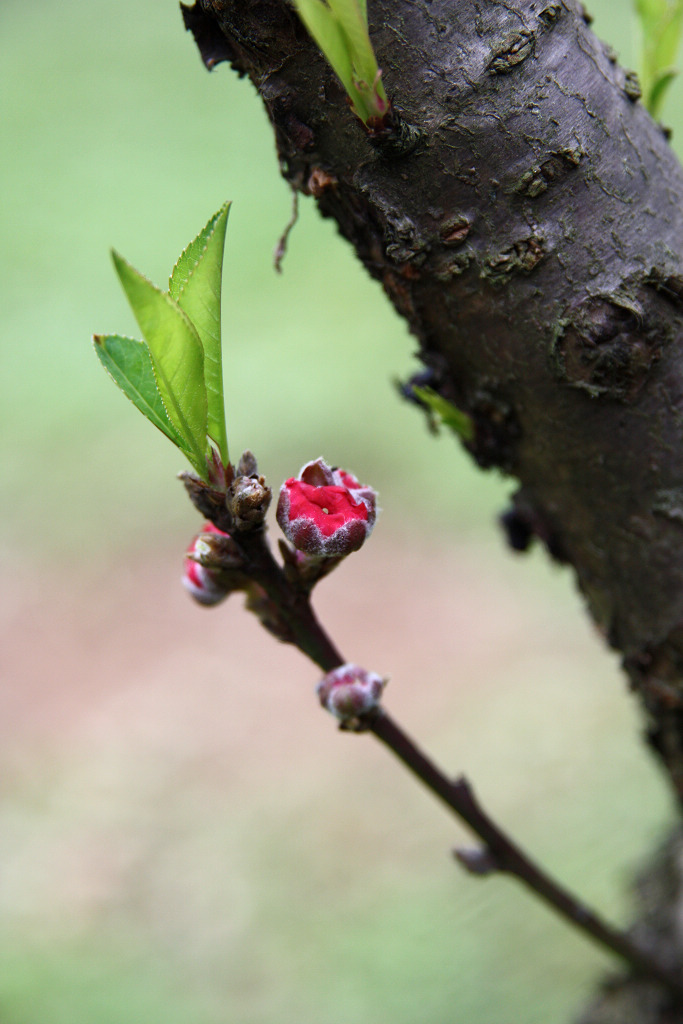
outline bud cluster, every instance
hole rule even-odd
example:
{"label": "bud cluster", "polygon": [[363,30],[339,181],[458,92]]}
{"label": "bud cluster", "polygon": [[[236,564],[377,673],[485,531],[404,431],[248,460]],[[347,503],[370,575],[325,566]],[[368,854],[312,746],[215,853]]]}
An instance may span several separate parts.
{"label": "bud cluster", "polygon": [[[186,472],[179,474],[191,500],[199,512],[207,519],[234,534],[258,530],[264,526],[265,518],[272,496],[270,488],[266,485],[264,477],[259,475],[256,459],[250,451],[244,451],[236,468],[230,464],[222,467],[222,483],[208,483],[191,473]],[[218,470],[214,475],[217,479]]]}
{"label": "bud cluster", "polygon": [[304,465],[298,477],[288,479],[281,488],[276,517],[292,546],[280,540],[283,566],[280,570],[264,544],[265,517],[272,493],[258,470],[255,456],[246,450],[235,468],[229,464],[225,467],[225,486],[222,490],[188,473],[182,478],[195,506],[208,519],[186,552],[182,583],[194,599],[204,606],[220,604],[233,591],[243,591],[247,597],[247,606],[275,636],[286,642],[297,643],[290,616],[292,604],[300,603],[322,577],[326,575],[349,553],[358,549],[372,530],[376,516],[376,492],[345,470],[330,467],[320,458]]}

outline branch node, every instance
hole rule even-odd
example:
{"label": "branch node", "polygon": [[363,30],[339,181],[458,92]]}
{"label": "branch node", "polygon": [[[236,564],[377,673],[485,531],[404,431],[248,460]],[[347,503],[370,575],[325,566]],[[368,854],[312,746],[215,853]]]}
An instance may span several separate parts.
{"label": "branch node", "polygon": [[378,125],[370,125],[369,138],[372,145],[382,153],[387,159],[396,159],[410,155],[416,150],[426,135],[425,131],[406,121],[392,105],[387,113]]}
{"label": "branch node", "polygon": [[485,877],[504,870],[488,847],[475,847],[473,848],[454,848],[452,852],[454,857],[467,872],[478,877]]}

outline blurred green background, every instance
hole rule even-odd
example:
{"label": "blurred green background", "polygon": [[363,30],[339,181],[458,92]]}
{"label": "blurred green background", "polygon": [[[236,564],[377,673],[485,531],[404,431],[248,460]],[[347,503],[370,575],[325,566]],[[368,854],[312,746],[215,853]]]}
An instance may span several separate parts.
{"label": "blurred green background", "polygon": [[[1,0],[0,15],[3,159],[0,163],[2,510],[0,537],[4,582],[0,599],[0,1018],[4,1024],[108,1024],[121,1021],[265,1024],[503,1024],[563,1021],[577,1008],[610,962],[504,879],[476,882],[453,867],[448,850],[465,836],[369,739],[338,735],[311,695],[317,674],[300,656],[263,636],[235,602],[211,614],[193,607],[177,583],[182,551],[199,524],[176,479],[181,457],[113,388],[90,349],[92,332],[137,333],[106,253],[111,244],[162,285],[178,253],[226,197],[233,200],[225,261],[224,326],[228,426],[233,453],[250,446],[273,485],[320,453],[380,488],[383,513],[371,544],[321,587],[318,605],[347,656],[392,675],[387,704],[452,772],[466,771],[493,812],[554,872],[617,921],[628,919],[627,883],[641,856],[663,831],[670,797],[639,740],[640,722],[615,664],[591,629],[568,574],[552,569],[539,552],[518,561],[505,550],[494,521],[512,487],[495,475],[478,473],[450,438],[430,438],[417,412],[396,398],[390,380],[417,369],[408,331],[335,233],[304,200],[280,277],[272,269],[272,250],[291,212],[266,120],[251,87],[223,65],[207,75],[173,0],[64,2]],[[632,27],[619,0],[595,0],[596,29],[634,66]],[[681,138],[674,95],[664,114]]]}

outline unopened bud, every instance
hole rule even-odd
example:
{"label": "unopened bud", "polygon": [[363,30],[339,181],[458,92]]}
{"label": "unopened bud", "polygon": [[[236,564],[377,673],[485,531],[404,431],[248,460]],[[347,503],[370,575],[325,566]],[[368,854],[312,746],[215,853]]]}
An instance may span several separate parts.
{"label": "unopened bud", "polygon": [[216,578],[215,572],[207,568],[190,558],[185,559],[182,581],[185,588],[198,603],[205,606],[212,606],[218,604],[228,596],[229,592]]}
{"label": "unopened bud", "polygon": [[230,535],[220,530],[211,521],[204,524],[201,534],[195,537],[188,548],[184,563],[182,582],[186,589],[197,602],[205,606],[213,606],[225,599],[232,590],[239,589],[242,582],[240,570],[242,562],[241,553]]}
{"label": "unopened bud", "polygon": [[372,530],[376,517],[376,493],[372,488],[362,485],[350,474],[343,470],[331,468],[320,458],[303,466],[298,478],[289,478],[281,488],[277,510],[277,520],[285,535],[296,548],[313,557],[322,558],[346,555],[360,548]]}
{"label": "unopened bud", "polygon": [[247,449],[242,453],[237,467],[236,476],[256,476],[258,472],[257,460],[253,453]]}
{"label": "unopened bud", "polygon": [[220,571],[224,574],[229,573],[239,573],[244,567],[244,556],[242,551],[231,535],[216,528],[214,524],[210,522],[205,524],[201,532],[194,540],[191,549],[192,558],[208,569]]}
{"label": "unopened bud", "polygon": [[471,874],[482,877],[487,876],[500,870],[500,867],[493,854],[487,847],[476,847],[474,848],[457,848],[453,850],[454,856],[462,866],[466,870]]}
{"label": "unopened bud", "polygon": [[387,681],[377,674],[366,670],[355,664],[347,663],[327,673],[319,683],[316,690],[321,705],[343,722],[362,717],[378,707],[382,693]]}
{"label": "unopened bud", "polygon": [[262,526],[271,500],[272,494],[263,477],[247,476],[238,476],[231,485],[228,492],[227,504],[236,530],[252,530]]}

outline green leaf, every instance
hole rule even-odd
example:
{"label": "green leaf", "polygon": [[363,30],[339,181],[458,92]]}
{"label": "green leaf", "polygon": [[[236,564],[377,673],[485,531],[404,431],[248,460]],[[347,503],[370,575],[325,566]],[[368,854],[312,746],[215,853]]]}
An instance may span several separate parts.
{"label": "green leaf", "polygon": [[145,342],[117,335],[97,336],[93,337],[94,347],[100,361],[114,382],[146,418],[183,451],[184,443],[175,430],[165,409],[156,381],[151,355]]}
{"label": "green leaf", "polygon": [[204,350],[204,375],[207,397],[207,432],[218,448],[223,464],[229,462],[224,403],[221,346],[221,287],[224,244],[230,203],[226,202],[182,253],[173,269],[169,283],[170,294],[187,316],[196,330]]}
{"label": "green leaf", "polygon": [[183,442],[188,457],[201,476],[206,479],[207,433],[207,396],[204,378],[204,353],[198,334],[189,319],[170,295],[161,291],[117,253],[112,251],[115,268],[150,352],[158,389],[172,425]]}
{"label": "green leaf", "polygon": [[677,76],[679,72],[673,69],[660,72],[653,82],[646,98],[646,105],[654,117],[658,116],[666,92],[669,86]]}
{"label": "green leaf", "polygon": [[635,0],[635,7],[641,35],[641,54],[639,72],[646,104],[653,116],[658,116],[667,88],[676,73],[673,66],[677,58],[683,33],[683,0]]}
{"label": "green leaf", "polygon": [[368,33],[366,4],[364,0],[300,0],[294,0],[299,16],[346,89],[356,114],[366,123],[383,116],[388,108],[388,101],[382,84],[376,59]]}
{"label": "green leaf", "polygon": [[323,0],[295,0],[298,12],[309,33],[325,56],[350,96],[354,91],[351,56],[342,29],[331,10]]}
{"label": "green leaf", "polygon": [[471,417],[458,408],[431,388],[413,386],[412,391],[416,397],[438,415],[442,423],[467,441],[473,440],[474,435],[474,429]]}
{"label": "green leaf", "polygon": [[346,38],[348,51],[351,55],[353,69],[356,75],[371,86],[377,72],[377,65],[369,37],[366,21],[357,0],[328,0],[330,8],[335,16]]}

